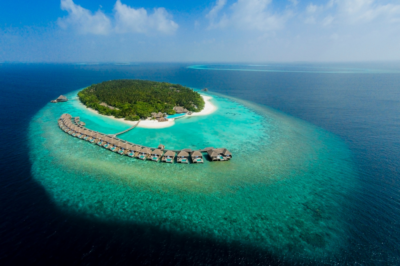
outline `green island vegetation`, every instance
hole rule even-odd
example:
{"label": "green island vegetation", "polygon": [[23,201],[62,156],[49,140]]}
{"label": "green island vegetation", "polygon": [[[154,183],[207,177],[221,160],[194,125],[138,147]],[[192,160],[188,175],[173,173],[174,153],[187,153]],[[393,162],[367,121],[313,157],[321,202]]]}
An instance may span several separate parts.
{"label": "green island vegetation", "polygon": [[171,115],[175,114],[174,107],[179,106],[184,108],[188,111],[195,112],[201,111],[204,107],[205,103],[200,94],[189,88],[176,84],[172,84],[164,82],[159,82],[140,80],[112,80],[89,86],[78,93],[79,98],[82,103],[88,107],[97,110],[100,114],[114,116],[117,118],[124,118],[127,120],[136,121],[140,119],[144,119],[153,116],[150,114],[159,112]]}

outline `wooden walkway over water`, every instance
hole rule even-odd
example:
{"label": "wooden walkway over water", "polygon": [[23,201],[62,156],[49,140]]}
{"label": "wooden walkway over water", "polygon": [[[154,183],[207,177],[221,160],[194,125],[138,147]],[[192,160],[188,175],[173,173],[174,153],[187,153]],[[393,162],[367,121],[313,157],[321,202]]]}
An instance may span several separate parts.
{"label": "wooden walkway over water", "polygon": [[112,134],[108,134],[108,136],[115,138],[117,137],[115,136],[121,135],[135,128],[139,125],[140,121],[141,120],[139,120],[136,125],[135,125],[130,128],[128,128],[128,129],[118,133]]}

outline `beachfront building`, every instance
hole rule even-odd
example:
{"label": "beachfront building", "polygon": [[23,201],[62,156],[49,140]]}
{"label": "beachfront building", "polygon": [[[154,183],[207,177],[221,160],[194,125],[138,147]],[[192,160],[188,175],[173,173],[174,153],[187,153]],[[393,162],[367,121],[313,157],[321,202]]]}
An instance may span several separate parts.
{"label": "beachfront building", "polygon": [[193,163],[204,163],[202,153],[199,151],[195,151],[191,153],[191,158]]}
{"label": "beachfront building", "polygon": [[186,163],[186,165],[189,161],[189,153],[187,151],[183,150],[179,152],[177,158],[177,162],[180,163]]}
{"label": "beachfront building", "polygon": [[189,111],[183,107],[178,106],[174,106],[176,107],[173,107],[173,109],[177,114],[186,113]]}
{"label": "beachfront building", "polygon": [[171,163],[175,162],[174,161],[174,156],[175,158],[176,153],[172,151],[167,151],[162,157],[162,162]]}

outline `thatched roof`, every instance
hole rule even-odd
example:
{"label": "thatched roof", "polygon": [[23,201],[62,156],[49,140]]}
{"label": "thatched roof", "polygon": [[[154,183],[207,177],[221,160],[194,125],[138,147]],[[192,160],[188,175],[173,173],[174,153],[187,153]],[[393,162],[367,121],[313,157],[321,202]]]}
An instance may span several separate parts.
{"label": "thatched roof", "polygon": [[207,152],[210,157],[214,157],[220,155],[218,154],[223,153],[218,150],[220,149],[211,149],[213,150],[209,149],[211,150],[207,150]]}
{"label": "thatched roof", "polygon": [[125,143],[121,142],[123,141],[117,140],[116,143],[117,143],[116,146],[122,148],[123,148],[124,145],[125,147]]}
{"label": "thatched roof", "polygon": [[161,156],[163,153],[160,149],[156,149],[152,152],[150,153],[153,155],[157,155]]}
{"label": "thatched roof", "polygon": [[161,150],[165,149],[165,146],[161,144],[158,146],[158,149],[162,149]]}
{"label": "thatched roof", "polygon": [[173,110],[177,113],[185,113],[189,111],[183,107],[178,106],[174,106],[176,107],[173,107]]}
{"label": "thatched roof", "polygon": [[231,152],[230,152],[226,149],[224,148],[222,153],[224,154],[222,155],[229,156],[227,155],[232,155]]}
{"label": "thatched roof", "polygon": [[67,100],[67,97],[66,97],[62,95],[61,95],[56,99],[59,100]]}
{"label": "thatched roof", "polygon": [[188,157],[189,155],[189,153],[183,150],[178,153],[178,157],[184,156],[182,157]]}
{"label": "thatched roof", "polygon": [[202,158],[202,153],[199,151],[195,151],[190,155],[193,157],[197,156],[201,156]]}
{"label": "thatched roof", "polygon": [[157,119],[159,122],[164,122],[168,121],[168,119],[164,117],[161,117]]}
{"label": "thatched roof", "polygon": [[151,154],[151,150],[148,148],[143,148],[140,150],[140,154],[141,153]]}
{"label": "thatched roof", "polygon": [[122,146],[121,147],[126,150],[132,149],[131,148],[132,146],[130,144],[126,143],[122,143]]}
{"label": "thatched roof", "polygon": [[141,147],[136,145],[134,146],[133,146],[132,150],[136,152],[141,150]]}
{"label": "thatched roof", "polygon": [[165,152],[164,155],[165,156],[175,156],[176,153],[172,151],[168,150],[170,151]]}

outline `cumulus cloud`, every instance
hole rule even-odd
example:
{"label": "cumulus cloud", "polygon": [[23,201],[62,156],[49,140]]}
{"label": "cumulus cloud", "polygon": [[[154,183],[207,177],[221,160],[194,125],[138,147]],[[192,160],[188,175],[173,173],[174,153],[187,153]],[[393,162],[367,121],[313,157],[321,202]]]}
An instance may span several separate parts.
{"label": "cumulus cloud", "polygon": [[330,0],[324,5],[317,6],[313,4],[309,4],[306,10],[310,16],[306,19],[306,23],[312,19],[315,20],[314,14],[321,15],[320,23],[325,26],[334,23],[338,24],[361,24],[376,21],[393,23],[400,22],[400,4],[393,4],[389,3],[385,4],[379,3],[374,0]]}
{"label": "cumulus cloud", "polygon": [[116,1],[114,8],[114,18],[112,19],[107,16],[102,12],[100,10],[93,14],[92,12],[74,3],[73,0],[61,0],[61,9],[66,11],[69,13],[67,17],[61,18],[58,21],[59,26],[65,29],[70,27],[75,29],[79,32],[85,34],[101,34],[103,35],[111,33],[144,33],[157,32],[165,34],[170,34],[175,32],[178,28],[178,24],[172,20],[172,16],[163,8],[156,8],[152,14],[150,14],[143,8],[135,9],[124,4],[119,0]]}
{"label": "cumulus cloud", "polygon": [[115,12],[116,26],[115,28],[117,32],[135,32],[142,33],[147,32],[153,30],[167,34],[174,33],[178,28],[178,24],[173,21],[170,17],[169,13],[163,8],[156,8],[152,14],[148,14],[144,8],[135,9],[121,3],[120,0],[117,0],[114,8]]}
{"label": "cumulus cloud", "polygon": [[92,12],[80,6],[75,4],[72,0],[61,0],[61,9],[66,11],[70,14],[66,17],[58,19],[59,26],[65,29],[71,27],[75,29],[84,34],[88,33],[95,34],[108,34],[111,29],[111,22],[109,18],[102,12],[100,10],[93,14]]}
{"label": "cumulus cloud", "polygon": [[207,18],[209,18],[211,22],[211,27],[216,28],[234,27],[235,28],[245,30],[251,30],[266,31],[275,30],[283,27],[288,14],[281,15],[273,14],[269,8],[272,0],[239,0],[231,5],[229,8],[229,13],[225,14],[216,22],[215,22],[218,12],[224,7],[226,2],[218,0],[214,8],[208,13]]}
{"label": "cumulus cloud", "polygon": [[215,5],[211,10],[206,16],[208,18],[212,20],[216,18],[221,9],[225,6],[227,1],[225,0],[217,0],[216,4]]}

